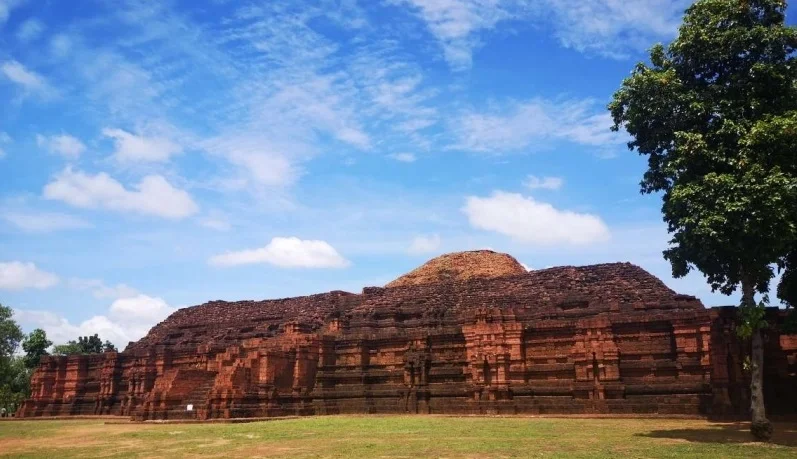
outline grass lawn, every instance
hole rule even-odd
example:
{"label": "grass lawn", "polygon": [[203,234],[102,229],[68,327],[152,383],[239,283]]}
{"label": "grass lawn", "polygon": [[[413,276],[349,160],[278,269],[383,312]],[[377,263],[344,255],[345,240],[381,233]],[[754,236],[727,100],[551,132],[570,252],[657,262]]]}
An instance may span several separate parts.
{"label": "grass lawn", "polygon": [[654,457],[669,458],[692,457],[723,458],[797,458],[797,423],[776,423],[776,436],[771,444],[752,443],[744,424],[715,423],[699,420],[657,419],[573,419],[504,417],[374,416],[324,416],[241,424],[106,424],[101,420],[0,422],[0,456],[21,457],[159,457],[170,458],[193,457],[380,457],[538,457],[585,458]]}

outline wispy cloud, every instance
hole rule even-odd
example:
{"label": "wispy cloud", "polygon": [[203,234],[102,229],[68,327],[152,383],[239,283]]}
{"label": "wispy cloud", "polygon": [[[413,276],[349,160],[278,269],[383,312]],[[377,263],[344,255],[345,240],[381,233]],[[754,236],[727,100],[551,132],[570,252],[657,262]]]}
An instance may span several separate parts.
{"label": "wispy cloud", "polygon": [[436,39],[448,64],[456,71],[471,68],[474,53],[489,38],[488,34],[506,21],[533,23],[539,28],[550,30],[562,46],[586,53],[619,59],[625,59],[648,48],[655,41],[668,40],[675,36],[683,11],[691,4],[692,0],[637,0],[632,2],[615,0],[593,0],[581,2],[572,2],[560,0],[388,0],[393,4],[407,6],[425,23],[429,31]]}
{"label": "wispy cloud", "polygon": [[46,28],[42,22],[35,18],[31,18],[23,22],[19,27],[16,34],[18,40],[24,43],[31,42],[39,38]]}
{"label": "wispy cloud", "polygon": [[554,33],[563,46],[583,52],[624,59],[629,57],[630,53],[644,51],[656,40],[668,40],[674,37],[684,11],[691,4],[693,0],[639,0],[633,1],[607,0],[595,0],[580,2],[572,2],[560,0],[543,0],[544,5],[552,12]]}
{"label": "wispy cloud", "polygon": [[513,0],[391,0],[391,3],[407,5],[414,10],[419,17],[423,19],[432,35],[437,39],[441,46],[446,60],[453,70],[463,70],[471,67],[473,50],[481,44],[480,33],[493,29],[502,21],[524,17],[526,2]]}
{"label": "wispy cloud", "polygon": [[54,93],[54,89],[48,83],[44,77],[33,71],[29,70],[16,60],[4,61],[0,67],[0,72],[10,81],[18,85],[30,93],[45,97],[51,97]]}
{"label": "wispy cloud", "polygon": [[[291,5],[280,2],[234,7],[215,24],[198,23],[195,18],[161,4],[122,3],[118,10],[117,25],[125,38],[114,48],[91,49],[83,40],[62,36],[77,87],[98,113],[108,113],[115,126],[138,126],[150,119],[160,118],[187,132],[191,142],[175,141],[185,148],[207,152],[212,159],[226,162],[228,167],[219,167],[220,179],[250,191],[291,186],[302,176],[305,162],[333,148],[347,154],[370,150],[388,141],[400,148],[405,144],[430,147],[422,132],[438,122],[439,114],[430,102],[438,93],[425,79],[422,67],[392,40],[372,36],[364,12],[350,2],[323,2],[317,5]],[[313,24],[319,20],[332,21],[356,36],[345,53],[340,42],[321,32]],[[199,80],[205,89],[187,92]],[[133,61],[129,56],[147,56]],[[145,135],[126,129],[127,134]]]}
{"label": "wispy cloud", "polygon": [[554,101],[543,99],[533,99],[525,102],[513,101],[481,111],[469,110],[464,112],[450,123],[450,130],[455,140],[450,149],[489,153],[498,153],[518,151],[526,149],[535,149],[553,141],[565,141],[592,147],[598,152],[624,145],[627,141],[622,134],[611,132],[611,118],[600,105],[591,100],[576,100]]}
{"label": "wispy cloud", "polygon": [[138,296],[139,292],[134,288],[122,283],[110,286],[105,284],[101,279],[89,279],[73,278],[68,281],[69,287],[79,290],[89,290],[95,298],[102,299],[113,299],[130,298]]}
{"label": "wispy cloud", "polygon": [[72,40],[68,35],[64,34],[57,34],[50,39],[49,48],[50,52],[54,57],[58,59],[62,59],[68,56],[71,51],[72,47]]}
{"label": "wispy cloud", "polygon": [[553,190],[557,190],[561,188],[564,184],[564,180],[560,177],[552,177],[548,176],[544,177],[538,177],[530,174],[524,182],[524,186],[532,190],[539,189]]}
{"label": "wispy cloud", "polygon": [[0,28],[4,25],[8,19],[12,10],[17,7],[23,4],[25,0],[0,0]]}
{"label": "wispy cloud", "polygon": [[296,182],[301,175],[301,167],[296,163],[303,158],[307,158],[314,153],[314,148],[300,141],[276,141],[269,137],[244,130],[240,132],[233,132],[202,141],[201,145],[204,150],[227,161],[238,169],[237,176],[241,180],[226,180],[227,183],[234,184],[231,189],[240,189],[251,185],[265,187],[286,187]]}
{"label": "wispy cloud", "polygon": [[84,229],[92,227],[91,223],[77,217],[67,214],[51,212],[25,212],[9,211],[0,217],[23,231],[33,233],[47,233],[68,230]]}
{"label": "wispy cloud", "polygon": [[412,153],[408,153],[407,152],[403,153],[397,153],[389,155],[389,157],[395,160],[400,162],[411,163],[416,161],[417,160],[416,156]]}
{"label": "wispy cloud", "polygon": [[201,219],[198,223],[203,227],[217,231],[225,232],[230,230],[232,227],[232,225],[228,219],[222,216],[213,214]]}
{"label": "wispy cloud", "polygon": [[6,155],[6,153],[3,147],[4,145],[12,143],[12,139],[6,132],[0,131],[0,159],[3,159]]}
{"label": "wispy cloud", "polygon": [[414,237],[408,249],[408,252],[413,255],[429,254],[438,251],[441,245],[441,238],[437,233],[432,235],[421,235]]}

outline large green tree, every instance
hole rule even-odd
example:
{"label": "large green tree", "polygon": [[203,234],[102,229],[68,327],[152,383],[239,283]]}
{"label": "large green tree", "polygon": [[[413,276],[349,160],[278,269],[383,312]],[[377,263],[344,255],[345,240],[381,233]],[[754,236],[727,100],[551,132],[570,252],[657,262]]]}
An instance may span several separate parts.
{"label": "large green tree", "polygon": [[786,5],[783,0],[700,0],[687,9],[677,38],[668,46],[655,45],[650,52],[650,64],[639,63],[617,92],[609,106],[616,130],[623,128],[632,136],[628,147],[648,157],[648,168],[641,183],[642,193],[660,193],[663,200],[662,212],[672,237],[670,247],[663,253],[678,278],[695,268],[703,273],[713,289],[728,294],[740,289],[742,294],[740,334],[751,338],[751,400],[752,432],[757,439],[768,439],[773,431],[765,413],[762,387],[764,303],[755,301],[758,293],[764,301],[777,264],[784,266],[791,248],[797,247],[797,114],[797,30],[784,24]]}
{"label": "large green tree", "polygon": [[29,369],[33,369],[37,367],[42,356],[49,354],[47,350],[53,343],[47,338],[45,330],[39,329],[35,329],[23,340],[22,347],[25,353],[24,360],[25,366]]}

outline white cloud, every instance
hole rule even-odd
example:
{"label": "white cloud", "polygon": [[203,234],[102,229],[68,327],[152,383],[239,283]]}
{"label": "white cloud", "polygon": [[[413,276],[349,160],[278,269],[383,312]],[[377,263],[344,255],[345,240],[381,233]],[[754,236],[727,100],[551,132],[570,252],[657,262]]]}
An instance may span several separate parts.
{"label": "white cloud", "polygon": [[319,240],[304,240],[294,237],[274,237],[269,244],[261,248],[224,253],[210,258],[209,263],[216,266],[233,266],[247,264],[265,263],[287,268],[342,268],[350,265],[349,261],[344,258],[327,242]]}
{"label": "white cloud", "polygon": [[47,136],[39,134],[36,137],[37,145],[48,150],[48,151],[62,156],[68,159],[77,159],[86,150],[86,146],[78,139],[70,135],[66,134]]}
{"label": "white cloud", "polygon": [[415,255],[426,254],[436,252],[440,247],[441,243],[441,239],[439,235],[435,234],[427,236],[421,235],[415,237],[412,241],[408,250],[409,253]]}
{"label": "white cloud", "polygon": [[19,62],[13,60],[4,62],[0,67],[0,71],[8,79],[14,83],[21,86],[29,91],[38,93],[41,95],[47,95],[51,94],[52,90],[44,78],[35,72],[28,70]]}
{"label": "white cloud", "polygon": [[2,218],[23,231],[34,233],[45,233],[66,230],[89,228],[93,226],[89,222],[74,216],[60,213],[42,212],[30,213],[32,212],[12,212],[2,214]]}
{"label": "white cloud", "polygon": [[40,289],[45,289],[56,285],[59,281],[58,277],[51,273],[38,269],[34,263],[27,263],[15,261],[9,262],[0,262],[0,289],[13,290],[19,290],[31,288]]}
{"label": "white cloud", "polygon": [[529,175],[524,183],[526,187],[533,190],[536,189],[559,190],[563,185],[564,181],[561,177],[538,177],[533,175]]}
{"label": "white cloud", "polygon": [[119,321],[128,321],[135,324],[147,324],[149,325],[145,331],[151,326],[164,319],[174,311],[163,299],[150,297],[139,293],[137,296],[117,299],[111,305],[109,309],[109,314],[111,318]]}
{"label": "white cloud", "polygon": [[123,283],[121,283],[111,286],[106,285],[101,279],[87,279],[73,278],[68,280],[68,285],[72,288],[79,290],[89,290],[95,298],[102,299],[118,299],[134,297],[140,295],[137,290]]}
{"label": "white cloud", "polygon": [[120,129],[113,129],[107,128],[102,131],[104,136],[114,139],[115,148],[114,157],[121,162],[164,162],[169,160],[171,156],[181,153],[183,149],[181,146],[166,138],[162,137],[147,137],[130,133]]}
{"label": "white cloud", "polygon": [[150,328],[164,319],[177,309],[170,306],[161,298],[139,294],[133,297],[117,299],[111,304],[106,315],[96,315],[78,324],[73,324],[67,319],[49,311],[16,309],[13,316],[25,329],[40,328],[44,329],[48,336],[55,344],[63,344],[70,340],[74,340],[81,336],[88,336],[97,333],[102,340],[109,340],[121,350],[131,341],[135,341],[146,335]]}
{"label": "white cloud", "polygon": [[45,29],[44,23],[36,19],[28,19],[21,24],[18,29],[16,35],[18,40],[24,43],[30,42],[37,39]]}
{"label": "white cloud", "polygon": [[489,197],[469,196],[462,210],[467,216],[471,225],[475,228],[496,232],[510,237],[518,241],[540,246],[559,245],[580,245],[606,241],[610,236],[608,228],[600,218],[594,215],[556,209],[549,204],[537,201],[530,197],[525,197],[519,194],[496,191]]}
{"label": "white cloud", "polygon": [[397,161],[402,162],[411,163],[416,161],[417,159],[415,155],[411,153],[395,153],[397,154],[393,154],[389,155],[389,157]]}
{"label": "white cloud", "polygon": [[391,0],[393,4],[409,4],[425,22],[430,31],[441,45],[446,60],[451,67],[457,71],[471,67],[473,50],[479,46],[480,42],[478,35],[480,32],[493,29],[501,21],[523,17],[522,1],[510,0]]}
{"label": "white cloud", "polygon": [[526,102],[511,102],[502,107],[492,109],[484,113],[468,111],[452,121],[450,128],[456,143],[448,148],[477,152],[496,153],[517,151],[528,148],[535,148],[540,144],[553,141],[567,141],[582,145],[594,147],[599,151],[619,147],[628,141],[623,135],[609,131],[612,124],[609,114],[591,100],[577,100],[554,102],[542,99],[533,99]]}
{"label": "white cloud", "polygon": [[180,219],[195,214],[199,208],[187,192],[173,187],[160,175],[147,175],[131,190],[126,189],[123,185],[105,173],[92,175],[66,168],[44,187],[44,198],[62,201],[76,207],[96,209],[100,208],[123,212],[131,212],[171,219]]}
{"label": "white cloud", "polygon": [[534,269],[529,266],[530,265],[525,265],[527,264],[520,262],[521,266],[527,271],[531,271]]}
{"label": "white cloud", "polygon": [[582,52],[595,53],[612,58],[627,58],[629,53],[643,51],[656,41],[666,40],[675,36],[684,11],[693,0],[637,0],[632,2],[620,0],[595,0],[579,2],[572,2],[561,0],[544,0],[553,24],[554,32],[563,46]]}

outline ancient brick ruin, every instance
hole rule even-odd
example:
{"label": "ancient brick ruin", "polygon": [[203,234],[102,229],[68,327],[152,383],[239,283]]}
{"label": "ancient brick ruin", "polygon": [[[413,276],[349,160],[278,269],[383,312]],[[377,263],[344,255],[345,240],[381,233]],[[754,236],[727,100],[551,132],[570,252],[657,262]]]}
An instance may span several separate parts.
{"label": "ancient brick ruin", "polygon": [[[748,405],[748,380],[742,364],[747,347],[734,335],[735,307],[706,309],[697,298],[677,294],[643,269],[626,262],[579,267],[560,267],[526,272],[521,268],[485,270],[485,275],[464,276],[454,268],[418,273],[383,287],[365,288],[360,295],[340,291],[273,301],[212,302],[179,310],[120,353],[44,358],[32,381],[32,396],[20,409],[20,416],[113,414],[139,419],[202,419],[350,413],[391,413],[542,414],[565,413],[745,415]],[[771,414],[797,413],[797,336],[779,335],[775,326],[766,335],[765,391]],[[485,260],[500,254],[482,251],[463,256]],[[770,324],[783,320],[780,311],[769,311]]]}

